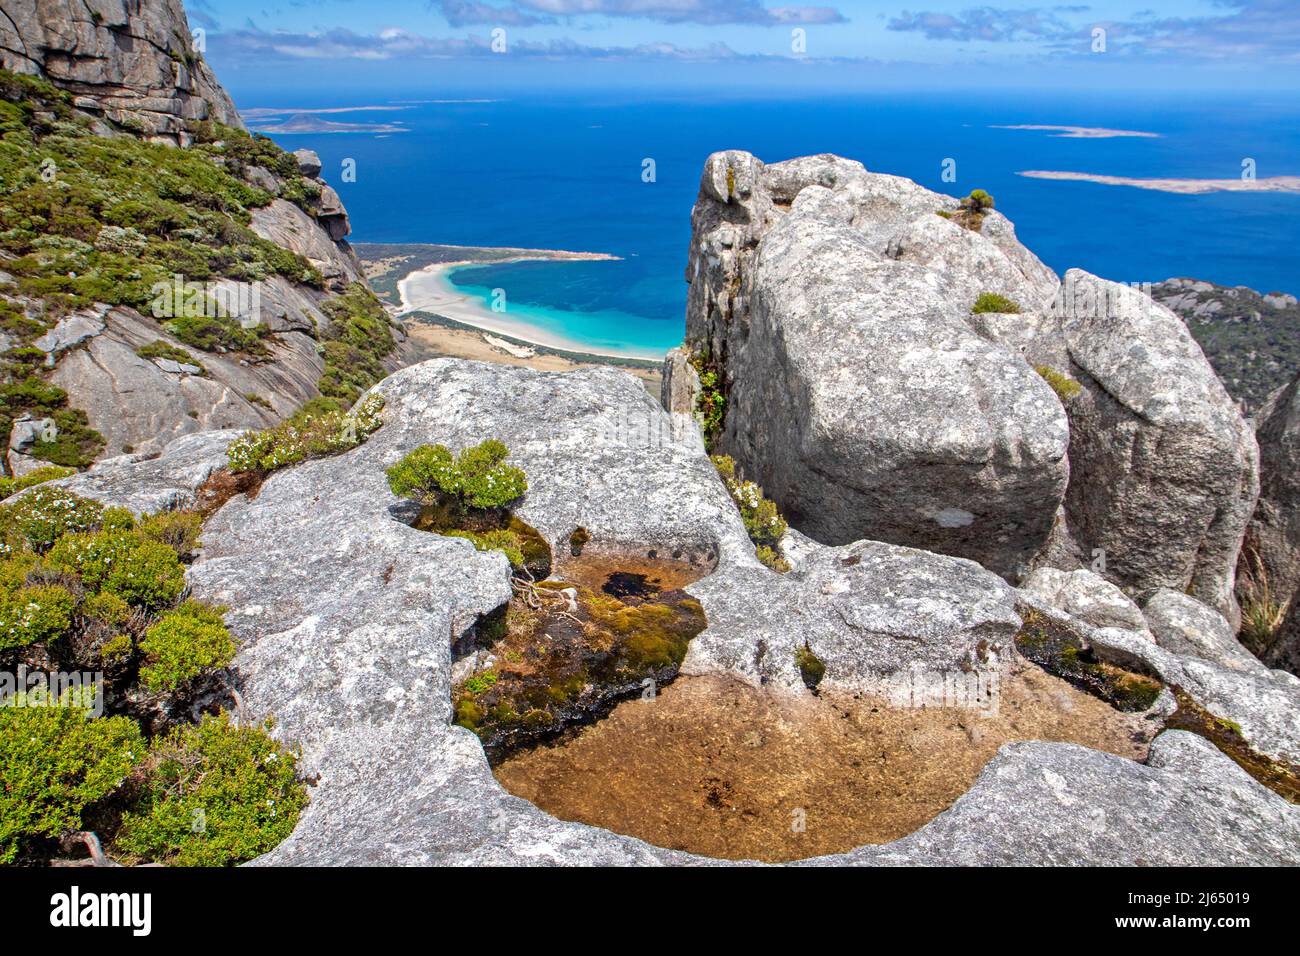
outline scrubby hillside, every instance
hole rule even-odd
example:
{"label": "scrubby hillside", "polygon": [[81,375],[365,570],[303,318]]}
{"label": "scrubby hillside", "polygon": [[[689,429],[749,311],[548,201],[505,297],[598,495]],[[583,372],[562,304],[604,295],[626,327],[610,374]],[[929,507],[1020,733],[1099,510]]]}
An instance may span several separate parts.
{"label": "scrubby hillside", "polygon": [[1255,414],[1275,390],[1287,384],[1300,368],[1300,305],[1295,296],[1278,292],[1263,294],[1243,286],[1229,287],[1192,279],[1175,278],[1153,285],[1151,292],[1153,297],[1184,319],[1229,392],[1244,405],[1248,413]]}
{"label": "scrubby hillside", "polygon": [[[345,211],[312,153],[289,156],[268,139],[249,135],[189,40],[189,28],[177,3],[152,4],[121,22],[110,10],[85,19],[69,13],[77,41],[49,32],[51,4],[41,3],[0,41],[0,180],[0,415],[0,449],[9,473],[22,474],[47,462],[79,468],[102,456],[155,452],[176,436],[209,428],[267,427],[309,403],[348,404],[397,363],[398,330],[366,286],[359,262],[344,239],[349,229]],[[152,43],[111,70],[90,52],[125,36],[149,37]]]}

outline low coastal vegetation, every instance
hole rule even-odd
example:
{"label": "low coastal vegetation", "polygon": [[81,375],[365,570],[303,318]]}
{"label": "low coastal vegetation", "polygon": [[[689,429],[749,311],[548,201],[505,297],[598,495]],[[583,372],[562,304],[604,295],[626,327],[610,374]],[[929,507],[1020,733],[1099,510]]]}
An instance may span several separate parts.
{"label": "low coastal vegetation", "polygon": [[147,360],[160,359],[170,360],[185,365],[190,365],[195,367],[199,370],[193,374],[206,375],[206,370],[202,363],[188,352],[163,340],[160,339],[136,349],[136,355]]}
{"label": "low coastal vegetation", "polygon": [[726,399],[722,386],[722,371],[706,352],[692,352],[690,362],[698,374],[700,389],[696,398],[695,411],[700,423],[706,449],[712,449],[721,435],[725,423]]}
{"label": "low coastal vegetation", "polygon": [[1082,387],[1078,381],[1050,366],[1044,365],[1037,365],[1035,370],[1053,389],[1063,404],[1068,402],[1077,397],[1082,391]]}
{"label": "low coastal vegetation", "polygon": [[711,459],[740,513],[747,532],[755,547],[756,555],[763,564],[775,571],[783,573],[789,570],[789,563],[781,556],[780,541],[788,529],[788,525],[779,512],[775,503],[764,497],[761,488],[753,482],[743,480],[738,476],[736,462],[728,455],[714,455]]}
{"label": "low coastal vegetation", "polygon": [[76,473],[75,469],[61,466],[45,466],[18,477],[0,476],[0,500],[6,499],[19,492],[46,482],[66,477]]}
{"label": "low coastal vegetation", "polygon": [[226,450],[230,470],[237,473],[255,473],[264,475],[286,466],[348,450],[360,444],[382,424],[383,396],[376,393],[366,396],[352,411],[341,411],[331,400],[313,400],[289,418],[267,429],[247,432],[235,439]]}
{"label": "low coastal vegetation", "polygon": [[[221,278],[256,282],[274,275],[321,287],[321,276],[304,258],[256,235],[249,227],[252,209],[269,204],[275,196],[235,176],[243,157],[279,149],[231,128],[206,127],[199,130],[201,147],[180,150],[128,136],[111,139],[95,135],[88,120],[73,112],[70,95],[39,79],[0,72],[0,176],[6,186],[0,196],[0,247],[10,258],[6,265],[20,293],[44,300],[51,315],[100,302],[145,308],[156,297],[152,287],[182,273],[189,282]],[[200,348],[210,347],[214,332],[204,329]],[[237,321],[227,319],[229,335],[241,330]],[[293,157],[278,161],[286,170]]]}
{"label": "low coastal vegetation", "polygon": [[222,609],[185,597],[184,563],[197,548],[202,518],[193,512],[168,512],[142,517],[43,483],[0,507],[0,669],[7,674],[85,676],[63,688],[52,680],[5,687],[0,721],[0,863],[44,862],[70,852],[79,835],[92,830],[112,855],[126,861],[218,865],[238,863],[273,848],[291,829],[307,797],[293,757],[262,728],[235,726],[227,715],[206,715],[197,726],[189,721],[201,701],[220,700],[236,645],[222,619]]}
{"label": "low coastal vegetation", "polygon": [[979,294],[971,310],[972,314],[1000,313],[1007,314],[1016,314],[1020,313],[1020,307],[1014,300],[996,293],[986,291]]}
{"label": "low coastal vegetation", "polygon": [[362,283],[353,283],[344,293],[328,301],[324,307],[330,321],[321,334],[325,367],[318,384],[322,398],[335,402],[337,408],[349,408],[367,390],[386,375],[383,359],[392,352],[395,345],[386,311],[372,291]]}
{"label": "low coastal vegetation", "polygon": [[423,509],[417,527],[447,536],[468,539],[479,551],[496,550],[504,553],[515,572],[545,576],[550,570],[550,549],[538,533],[513,515],[512,508],[526,492],[529,484],[521,468],[504,463],[509,451],[501,441],[489,439],[454,454],[444,444],[418,446],[385,471],[392,493],[419,503]]}

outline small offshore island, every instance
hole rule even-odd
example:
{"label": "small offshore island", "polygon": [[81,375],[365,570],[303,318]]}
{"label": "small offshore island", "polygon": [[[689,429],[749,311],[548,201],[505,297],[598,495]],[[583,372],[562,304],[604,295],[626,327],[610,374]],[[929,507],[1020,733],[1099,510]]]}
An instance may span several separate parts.
{"label": "small offshore island", "polygon": [[1201,194],[1215,192],[1284,192],[1300,193],[1300,176],[1282,176],[1252,179],[1236,178],[1134,178],[1066,171],[1028,170],[1017,172],[1020,176],[1039,179],[1092,182],[1106,185],[1125,186],[1178,194]]}

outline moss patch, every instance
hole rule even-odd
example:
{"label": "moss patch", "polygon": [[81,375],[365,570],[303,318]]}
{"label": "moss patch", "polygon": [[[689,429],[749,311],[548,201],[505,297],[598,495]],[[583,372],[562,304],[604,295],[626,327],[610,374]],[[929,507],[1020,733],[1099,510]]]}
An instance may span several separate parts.
{"label": "moss patch", "polygon": [[1182,688],[1173,688],[1179,708],[1166,721],[1165,728],[1189,731],[1207,739],[1257,781],[1282,796],[1293,804],[1300,804],[1300,766],[1268,757],[1256,752],[1242,736],[1241,728],[1232,721],[1217,717],[1199,705]]}
{"label": "moss patch", "polygon": [[1024,657],[1051,673],[1126,712],[1147,711],[1155,702],[1163,686],[1158,680],[1100,660],[1071,629],[1030,608],[1022,607],[1017,609],[1024,623],[1015,638],[1016,647]]}
{"label": "moss patch", "polygon": [[518,748],[604,716],[618,701],[673,680],[691,639],[707,626],[701,604],[681,591],[660,592],[651,599],[621,598],[565,581],[547,581],[517,596],[506,611],[502,636],[490,644],[493,665],[469,676],[452,688],[456,723],[477,733],[493,761]]}

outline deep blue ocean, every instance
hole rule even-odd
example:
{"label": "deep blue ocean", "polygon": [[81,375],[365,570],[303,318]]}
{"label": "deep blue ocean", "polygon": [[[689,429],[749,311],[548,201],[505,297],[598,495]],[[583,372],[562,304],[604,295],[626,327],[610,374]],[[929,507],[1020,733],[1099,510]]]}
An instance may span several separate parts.
{"label": "deep blue ocean", "polygon": [[[414,103],[400,112],[331,114],[329,120],[401,122],[411,131],[382,135],[350,133],[274,135],[282,147],[315,149],[350,212],[354,240],[528,247],[611,253],[624,258],[616,262],[520,263],[460,269],[452,277],[458,287],[486,298],[494,288],[506,289],[512,315],[554,328],[585,344],[663,351],[682,340],[690,214],[705,157],[716,149],[747,149],[766,162],[831,151],[861,161],[868,169],[906,176],[932,189],[956,195],[985,188],[1016,226],[1019,238],[1059,273],[1074,265],[1118,282],[1154,282],[1177,275],[1300,294],[1300,194],[1216,194],[1185,196],[1124,187],[1017,177],[1016,170],[1051,169],[1139,177],[1239,177],[1243,159],[1254,159],[1258,176],[1300,175],[1300,105],[1280,98],[1206,100],[1054,96],[1037,100],[983,93],[759,101],[510,100],[472,103]],[[1002,124],[1046,124],[1117,128],[1160,133],[1160,138],[1070,139],[1035,131],[990,128]],[[397,93],[364,101],[240,100],[240,108],[358,106],[415,100],[418,94]],[[346,158],[356,160],[356,182],[342,182],[339,173]],[[956,183],[941,180],[944,159],[956,159]],[[655,162],[655,182],[642,182],[643,160]]]}

